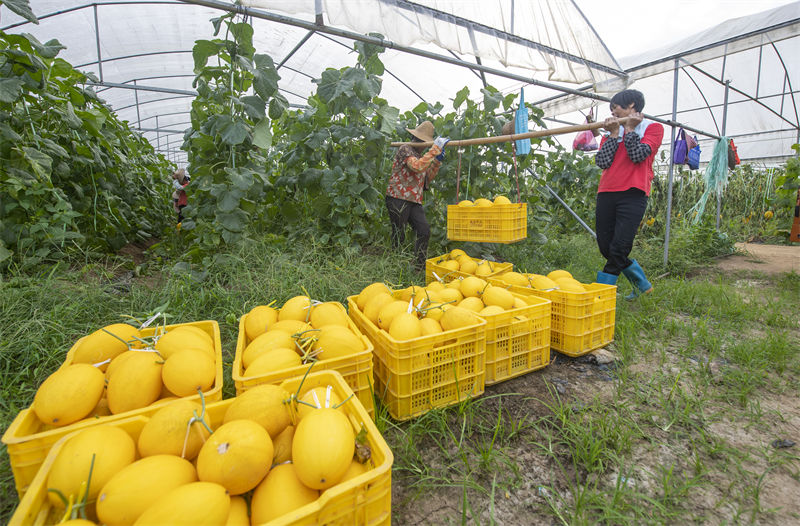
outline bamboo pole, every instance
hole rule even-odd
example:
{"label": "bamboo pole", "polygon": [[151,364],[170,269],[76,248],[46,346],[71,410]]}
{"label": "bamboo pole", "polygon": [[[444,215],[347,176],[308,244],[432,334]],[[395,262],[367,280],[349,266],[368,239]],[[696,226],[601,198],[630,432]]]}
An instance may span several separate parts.
{"label": "bamboo pole", "polygon": [[[489,137],[458,140],[452,140],[447,143],[447,147],[460,146],[464,146],[508,142],[525,139],[580,132],[590,130],[599,129],[604,126],[604,122],[595,122],[578,125],[549,129],[540,130],[518,134],[513,134]],[[392,142],[389,146],[396,147],[407,145],[411,145],[417,147],[428,147],[434,145],[433,141],[426,142]],[[627,121],[627,117],[618,119],[621,126]]]}

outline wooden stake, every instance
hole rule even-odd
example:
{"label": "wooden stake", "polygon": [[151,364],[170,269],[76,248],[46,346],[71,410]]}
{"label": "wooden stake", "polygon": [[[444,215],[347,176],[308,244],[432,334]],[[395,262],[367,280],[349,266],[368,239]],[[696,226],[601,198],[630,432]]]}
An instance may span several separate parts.
{"label": "wooden stake", "polygon": [[[508,142],[530,138],[544,137],[578,132],[603,128],[604,122],[595,122],[580,125],[576,125],[550,129],[540,130],[518,134],[515,134],[459,140],[452,140],[447,143],[447,147],[476,145]],[[427,142],[392,142],[389,146],[396,147],[407,145],[428,147],[434,144],[431,140]],[[621,126],[623,127],[628,118],[618,119]]]}

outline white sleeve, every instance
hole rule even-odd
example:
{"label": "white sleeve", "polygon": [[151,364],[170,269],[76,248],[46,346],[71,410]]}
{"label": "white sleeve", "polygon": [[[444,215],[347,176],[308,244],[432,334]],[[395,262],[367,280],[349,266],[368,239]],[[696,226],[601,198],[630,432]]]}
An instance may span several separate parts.
{"label": "white sleeve", "polygon": [[172,182],[173,187],[175,190],[179,190],[183,189],[183,186],[179,183],[177,179],[173,179]]}

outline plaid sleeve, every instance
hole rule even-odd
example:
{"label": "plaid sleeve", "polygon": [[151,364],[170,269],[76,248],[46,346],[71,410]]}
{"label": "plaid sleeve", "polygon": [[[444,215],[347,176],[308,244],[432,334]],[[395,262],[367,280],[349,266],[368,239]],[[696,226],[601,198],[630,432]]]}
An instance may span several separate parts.
{"label": "plaid sleeve", "polygon": [[617,140],[612,138],[613,139],[605,139],[602,144],[595,157],[595,162],[598,167],[604,170],[609,168],[613,162],[618,145]]}
{"label": "plaid sleeve", "polygon": [[643,143],[638,135],[634,132],[629,132],[624,134],[623,140],[630,159],[633,163],[638,164],[642,162],[648,158],[652,152],[650,145]]}

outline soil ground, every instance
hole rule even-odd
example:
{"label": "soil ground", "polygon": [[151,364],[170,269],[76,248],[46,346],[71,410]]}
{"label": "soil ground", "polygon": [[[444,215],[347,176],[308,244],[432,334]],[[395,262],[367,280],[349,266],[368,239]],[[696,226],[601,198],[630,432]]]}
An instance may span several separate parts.
{"label": "soil ground", "polygon": [[773,274],[785,272],[792,272],[800,274],[800,245],[772,245],[753,243],[736,243],[737,253],[721,258],[718,262],[718,267],[724,271],[750,270]]}

